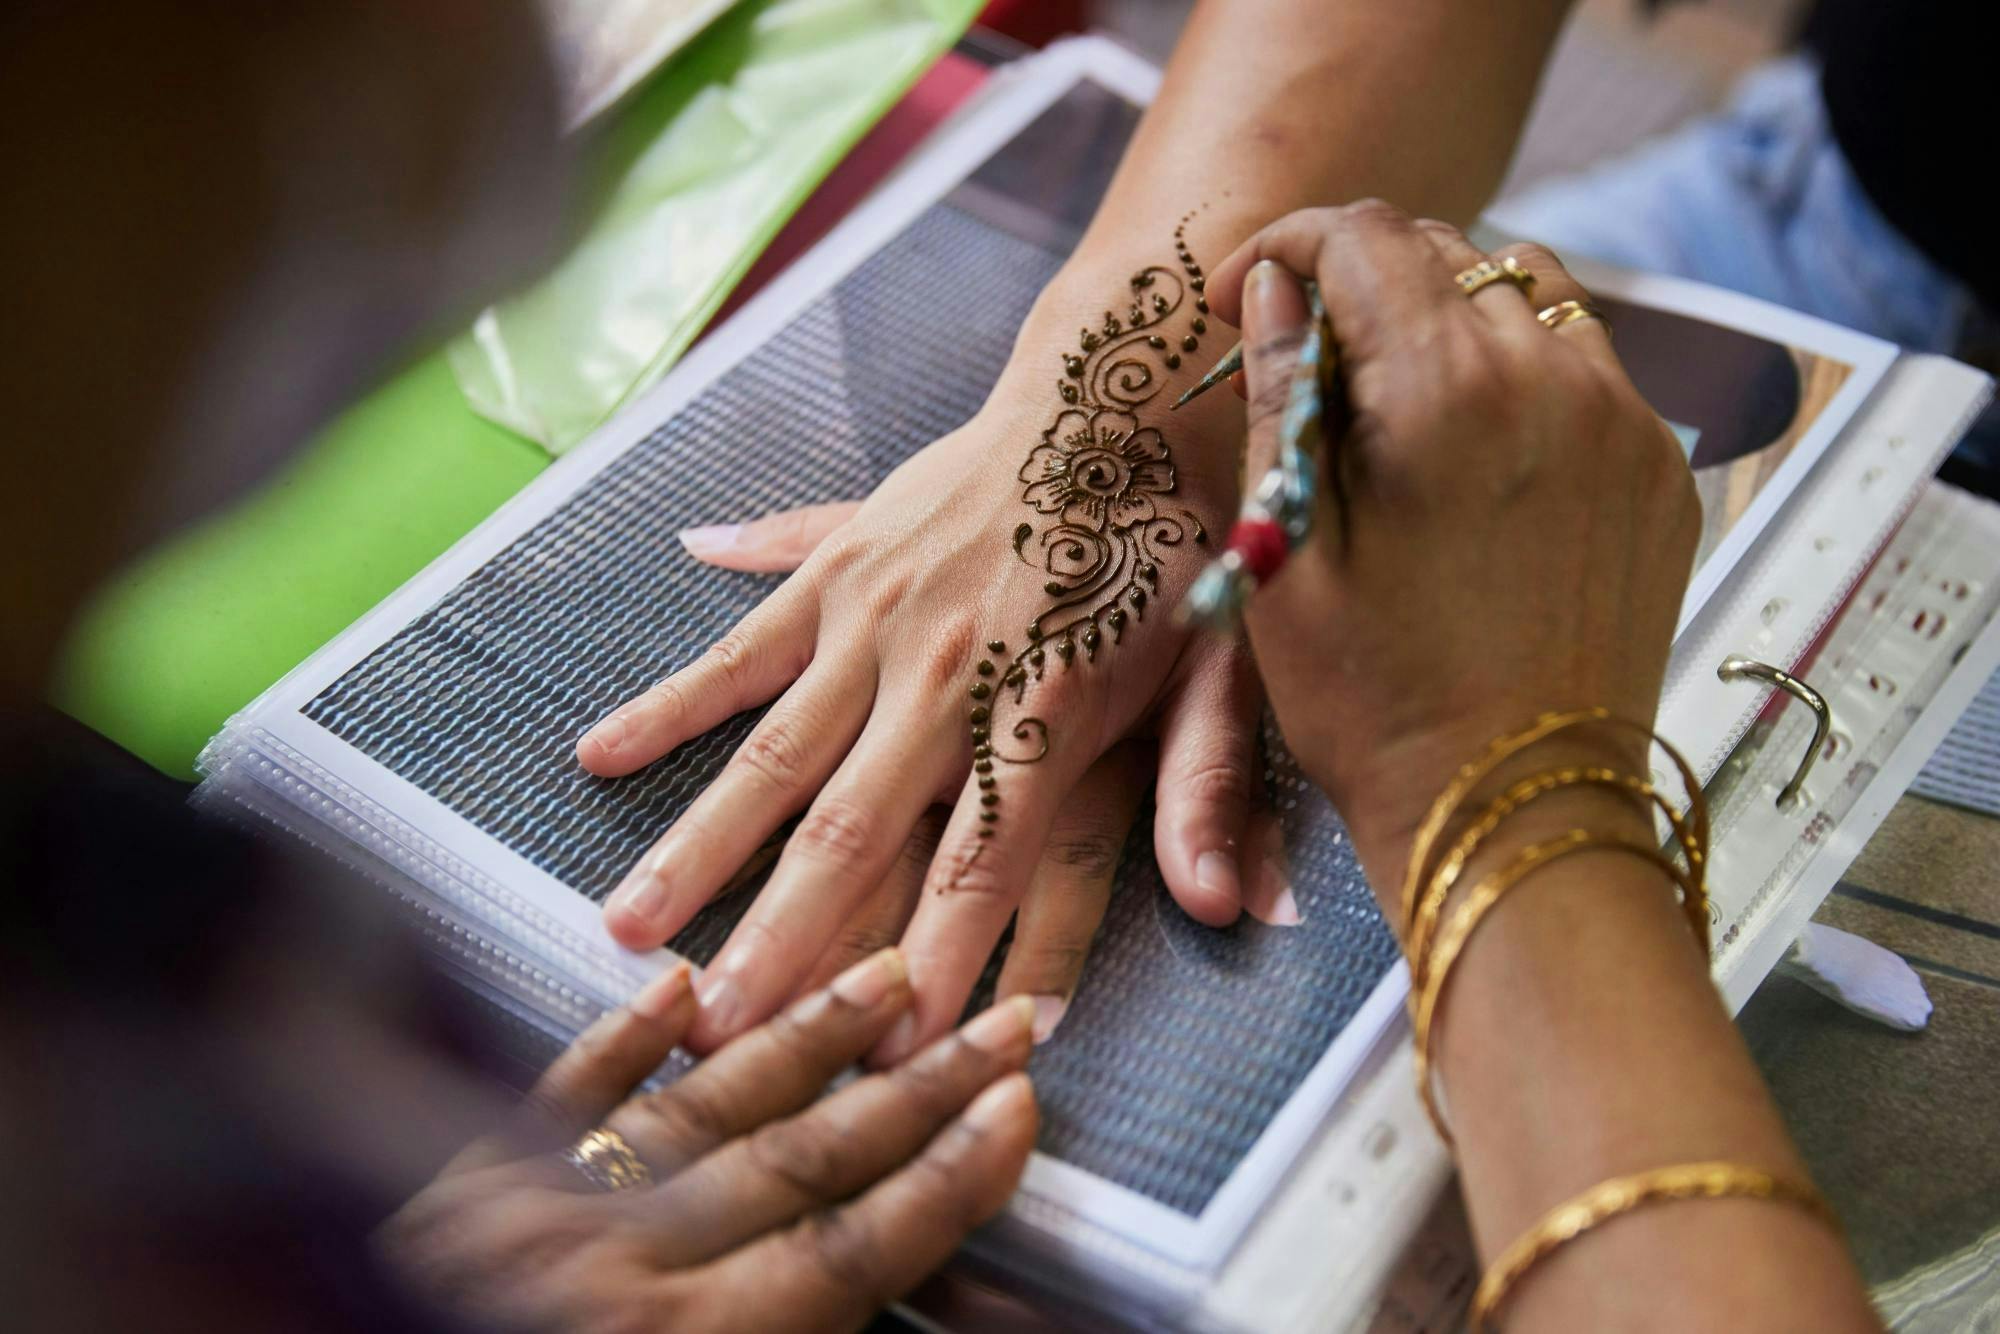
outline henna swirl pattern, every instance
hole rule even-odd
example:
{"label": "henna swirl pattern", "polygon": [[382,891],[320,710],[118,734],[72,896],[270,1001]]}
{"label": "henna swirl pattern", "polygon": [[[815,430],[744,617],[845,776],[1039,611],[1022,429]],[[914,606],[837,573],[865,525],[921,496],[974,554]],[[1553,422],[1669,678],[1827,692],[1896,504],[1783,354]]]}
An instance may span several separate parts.
{"label": "henna swirl pattern", "polygon": [[1032,764],[1048,754],[1050,731],[1047,721],[1024,712],[1028,693],[1055,661],[1064,669],[1095,662],[1101,646],[1118,643],[1128,622],[1140,620],[1159,589],[1159,553],[1189,540],[1205,544],[1207,533],[1191,511],[1165,507],[1177,484],[1170,452],[1160,429],[1140,424],[1135,411],[1155,397],[1207,329],[1204,278],[1184,239],[1189,213],[1173,233],[1180,272],[1160,264],[1131,275],[1126,312],[1106,311],[1099,326],[1080,330],[1077,352],[1063,353],[1058,392],[1065,405],[1019,469],[1023,500],[1038,520],[1017,523],[1011,538],[1015,555],[1047,576],[1043,588],[1050,601],[1026,628],[1027,645],[1010,656],[1005,640],[990,640],[970,692],[974,769],[980,794],[980,837],[992,837],[1000,803],[995,763]]}

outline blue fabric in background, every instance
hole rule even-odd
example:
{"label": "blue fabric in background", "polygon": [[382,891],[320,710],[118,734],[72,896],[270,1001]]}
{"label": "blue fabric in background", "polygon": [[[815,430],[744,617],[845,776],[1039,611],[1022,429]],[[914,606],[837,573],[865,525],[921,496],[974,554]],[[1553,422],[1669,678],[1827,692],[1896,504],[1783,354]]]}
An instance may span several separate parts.
{"label": "blue fabric in background", "polygon": [[[1496,204],[1487,212],[1487,222],[1517,236],[1616,265],[1672,274],[1738,291],[1892,341],[1912,350],[1953,354],[1986,322],[1973,293],[1900,234],[1868,198],[1831,135],[1815,63],[1795,55],[1767,64],[1744,79],[1728,107],[1586,172],[1535,185]],[[2000,468],[2000,434],[1991,413],[1959,448],[1978,469]]]}

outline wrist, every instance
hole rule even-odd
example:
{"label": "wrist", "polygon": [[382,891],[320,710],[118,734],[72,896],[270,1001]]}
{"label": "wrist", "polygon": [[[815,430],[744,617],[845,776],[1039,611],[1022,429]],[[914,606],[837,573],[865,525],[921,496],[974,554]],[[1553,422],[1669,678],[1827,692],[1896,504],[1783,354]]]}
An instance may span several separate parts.
{"label": "wrist", "polygon": [[[1386,917],[1400,934],[1404,927],[1404,886],[1416,838],[1439,798],[1466,763],[1479,757],[1500,729],[1488,734],[1476,724],[1392,744],[1334,792],[1357,852]],[[1574,785],[1547,792],[1521,805],[1481,841],[1455,881],[1454,900],[1484,875],[1503,866],[1529,846],[1581,828],[1595,834],[1642,843],[1658,841],[1653,806],[1637,794],[1595,785]],[[1423,875],[1427,880],[1461,834],[1481,818],[1491,803],[1512,785],[1535,775],[1573,767],[1598,768],[1644,780],[1648,775],[1646,746],[1637,734],[1618,728],[1583,726],[1560,731],[1505,759],[1465,793],[1429,845]],[[1505,730],[1518,730],[1525,716]]]}

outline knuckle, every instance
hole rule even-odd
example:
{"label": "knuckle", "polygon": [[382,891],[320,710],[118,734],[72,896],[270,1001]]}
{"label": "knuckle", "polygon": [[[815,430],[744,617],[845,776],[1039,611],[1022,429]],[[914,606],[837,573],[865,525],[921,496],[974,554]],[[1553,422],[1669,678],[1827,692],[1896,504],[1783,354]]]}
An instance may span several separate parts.
{"label": "knuckle", "polygon": [[802,1221],[795,1232],[805,1265],[838,1291],[860,1295],[873,1307],[884,1305],[897,1294],[882,1291],[884,1280],[874,1257],[881,1253],[866,1221],[849,1208],[812,1214]]}
{"label": "knuckle", "polygon": [[743,743],[736,757],[738,763],[757,774],[770,788],[787,792],[795,790],[801,782],[806,766],[806,754],[798,723],[788,716],[774,713],[763,720]]}
{"label": "knuckle", "polygon": [[1124,840],[1101,828],[1070,828],[1057,830],[1052,836],[1045,851],[1045,859],[1052,864],[1071,870],[1088,879],[1107,878],[1116,868],[1122,856]]}
{"label": "knuckle", "polygon": [[791,843],[803,853],[821,861],[853,862],[865,858],[876,842],[878,819],[860,802],[826,793],[810,809],[793,832]]}
{"label": "knuckle", "polygon": [[1529,241],[1510,244],[1495,253],[1495,259],[1511,257],[1543,281],[1566,273],[1565,266],[1553,250],[1541,243]]}
{"label": "knuckle", "polygon": [[1370,197],[1348,203],[1337,210],[1339,220],[1343,225],[1358,230],[1406,227],[1410,219],[1401,209],[1381,198]]}
{"label": "knuckle", "polygon": [[966,839],[948,857],[942,856],[933,862],[929,886],[937,895],[960,895],[978,899],[1009,900],[1012,895],[1012,885],[995,864],[980,857],[981,848],[987,840]]}
{"label": "knuckle", "polygon": [[687,709],[686,693],[678,673],[658,680],[643,693],[642,701],[649,710],[671,718],[683,715]]}
{"label": "knuckle", "polygon": [[740,627],[730,631],[712,645],[705,656],[707,668],[728,682],[738,679],[749,671],[757,651],[751,636]]}
{"label": "knuckle", "polygon": [[1019,976],[1027,979],[1022,988],[1029,991],[1068,991],[1082,972],[1090,952],[1089,942],[1039,943],[1024,947],[1018,941],[1007,959]]}
{"label": "knuckle", "polygon": [[918,662],[920,688],[932,698],[957,690],[961,691],[975,659],[978,646],[976,628],[967,620],[954,616],[926,636]]}
{"label": "knuckle", "polygon": [[874,583],[867,596],[866,603],[871,623],[879,626],[894,622],[910,600],[915,579],[907,569],[882,570],[878,568],[873,575]]}
{"label": "knuckle", "polygon": [[1234,809],[1247,806],[1252,796],[1251,775],[1244,766],[1226,761],[1210,761],[1177,776],[1174,784],[1190,803],[1211,808]]}
{"label": "knuckle", "polygon": [[1426,217],[1416,219],[1413,225],[1420,231],[1440,241],[1470,244],[1462,229],[1451,223],[1438,219]]}
{"label": "knuckle", "polygon": [[754,1168],[797,1194],[821,1200],[837,1193],[841,1183],[840,1167],[844,1156],[836,1135],[814,1125],[810,1120],[802,1119],[769,1124],[754,1133],[747,1142],[747,1155]]}

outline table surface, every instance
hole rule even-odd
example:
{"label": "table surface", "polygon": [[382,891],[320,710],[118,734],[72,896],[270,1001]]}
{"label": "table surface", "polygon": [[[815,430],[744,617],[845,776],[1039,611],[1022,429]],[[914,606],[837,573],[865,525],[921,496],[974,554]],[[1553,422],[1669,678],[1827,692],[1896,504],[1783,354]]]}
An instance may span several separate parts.
{"label": "table surface", "polygon": [[1743,1010],[1739,1023],[1815,1176],[1846,1224],[1867,1282],[1877,1286],[1971,1246],[2000,1225],[2000,1135],[1994,1132],[2000,1100],[2000,819],[1908,795],[1894,809],[1814,919],[1899,952],[1917,970],[1935,1006],[1924,1032],[1902,1034],[1862,1019],[1784,975],[1771,977]]}

